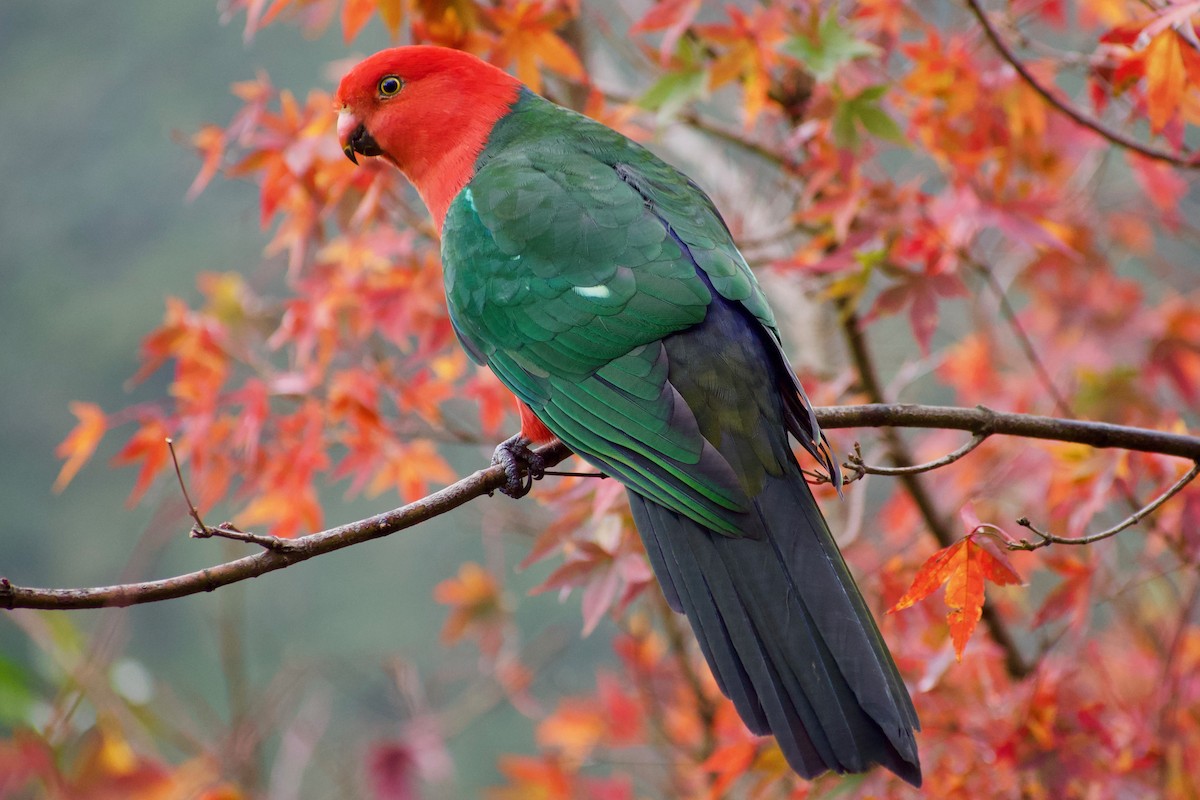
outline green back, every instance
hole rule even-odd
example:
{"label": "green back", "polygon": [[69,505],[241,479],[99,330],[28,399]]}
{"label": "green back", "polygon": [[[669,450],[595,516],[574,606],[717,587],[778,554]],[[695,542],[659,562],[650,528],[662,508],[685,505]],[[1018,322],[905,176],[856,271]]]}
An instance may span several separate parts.
{"label": "green back", "polygon": [[[775,322],[758,285],[709,198],[685,176],[615,131],[525,91],[491,136],[473,178],[452,203],[444,221],[442,252],[450,314],[462,342],[477,361],[484,363],[571,448],[642,495],[718,531],[735,535],[745,528],[750,498],[759,488],[751,470],[717,452],[711,408],[701,420],[669,379],[668,336],[693,329],[706,318],[714,293],[741,306],[774,343]],[[754,385],[751,390],[772,392],[778,387]],[[735,371],[712,380],[736,380]],[[673,337],[676,351],[685,337]]]}

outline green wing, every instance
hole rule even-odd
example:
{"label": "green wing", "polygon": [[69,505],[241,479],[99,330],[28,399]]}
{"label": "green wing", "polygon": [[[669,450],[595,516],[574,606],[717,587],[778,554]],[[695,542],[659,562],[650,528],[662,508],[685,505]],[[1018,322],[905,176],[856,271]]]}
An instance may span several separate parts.
{"label": "green wing", "polygon": [[[463,343],[476,360],[487,365],[569,447],[644,496],[716,530],[735,535],[744,531],[751,487],[701,432],[702,426],[670,380],[665,338],[703,322],[716,291],[723,299],[740,303],[774,334],[774,322],[762,293],[708,198],[681,174],[614,132],[529,95],[530,112],[573,127],[565,136],[547,137],[544,122],[514,114],[516,131],[542,133],[526,141],[497,132],[474,178],[452,203],[443,225],[443,261],[451,318]],[[581,140],[590,143],[587,152],[563,143]]]}

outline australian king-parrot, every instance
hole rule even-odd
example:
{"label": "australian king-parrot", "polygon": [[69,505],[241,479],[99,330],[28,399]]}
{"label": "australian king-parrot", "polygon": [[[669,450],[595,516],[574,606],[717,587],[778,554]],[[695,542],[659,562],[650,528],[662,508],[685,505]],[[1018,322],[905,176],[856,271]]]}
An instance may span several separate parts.
{"label": "australian king-parrot", "polygon": [[440,231],[446,295],[453,326],[470,357],[490,368],[521,402],[522,432],[497,450],[510,472],[510,490],[522,486],[517,456],[528,458],[528,445],[558,438],[578,455],[624,484],[650,562],[670,606],[688,618],[717,683],[753,733],[774,735],[789,764],[802,776],[866,771],[878,763],[915,785],[921,778],[914,732],[920,726],[909,694],[815,502],[790,445],[789,434],[840,481],[837,465],[784,352],[772,311],[713,202],[693,181],[630,139],[599,123],[538,96],[505,72],[469,54],[437,47],[409,46],[380,51],[354,66],[337,88],[338,134],[346,156],[380,156],[401,170],[420,193]]}

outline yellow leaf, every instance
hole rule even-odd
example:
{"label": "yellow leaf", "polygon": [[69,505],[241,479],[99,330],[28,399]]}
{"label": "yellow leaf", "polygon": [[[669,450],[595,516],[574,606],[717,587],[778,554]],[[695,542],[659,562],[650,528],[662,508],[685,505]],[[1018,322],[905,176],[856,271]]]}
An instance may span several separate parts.
{"label": "yellow leaf", "polygon": [[1186,81],[1186,72],[1180,48],[1179,38],[1173,29],[1167,29],[1154,37],[1145,50],[1144,62],[1146,83],[1146,100],[1152,130],[1157,133],[1175,118],[1181,108]]}
{"label": "yellow leaf", "polygon": [[375,0],[381,18],[393,38],[397,37],[405,15],[405,0]]}

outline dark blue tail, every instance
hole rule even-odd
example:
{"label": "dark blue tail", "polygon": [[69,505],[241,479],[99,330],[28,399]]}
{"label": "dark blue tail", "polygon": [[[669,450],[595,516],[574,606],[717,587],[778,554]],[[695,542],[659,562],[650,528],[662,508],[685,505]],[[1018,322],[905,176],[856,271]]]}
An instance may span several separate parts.
{"label": "dark blue tail", "polygon": [[813,777],[827,770],[854,774],[880,764],[915,786],[922,782],[914,733],[920,726],[912,702],[869,611],[797,466],[785,476],[768,478],[754,503],[767,535],[741,538],[721,536],[630,491],[633,515],[657,577],[672,608],[687,615],[720,688],[732,701],[752,732],[774,735],[790,765],[802,776]]}

